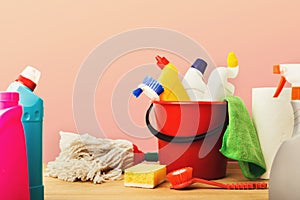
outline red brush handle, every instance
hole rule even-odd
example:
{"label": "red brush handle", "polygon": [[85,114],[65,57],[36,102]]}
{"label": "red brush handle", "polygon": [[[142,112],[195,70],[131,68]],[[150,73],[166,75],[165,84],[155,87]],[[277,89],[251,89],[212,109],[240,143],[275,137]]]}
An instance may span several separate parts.
{"label": "red brush handle", "polygon": [[266,189],[267,187],[267,183],[255,182],[248,183],[244,183],[226,184],[220,183],[212,181],[199,178],[194,178],[192,179],[193,183],[197,182],[209,185],[215,186],[220,188],[229,189]]}
{"label": "red brush handle", "polygon": [[228,189],[266,189],[268,188],[267,183],[261,182],[251,182],[249,183],[245,183],[231,184],[227,184]]}
{"label": "red brush handle", "polygon": [[197,182],[205,184],[214,186],[222,188],[228,189],[228,188],[227,184],[220,183],[204,179],[198,178],[194,178],[192,179],[193,183]]}

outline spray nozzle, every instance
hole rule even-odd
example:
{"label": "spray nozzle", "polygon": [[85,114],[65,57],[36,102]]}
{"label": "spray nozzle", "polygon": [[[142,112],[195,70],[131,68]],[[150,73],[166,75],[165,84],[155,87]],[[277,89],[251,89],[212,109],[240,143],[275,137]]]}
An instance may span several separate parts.
{"label": "spray nozzle", "polygon": [[277,98],[280,94],[286,82],[286,81],[285,77],[282,76],[276,90],[274,95],[272,96],[275,98]]}
{"label": "spray nozzle", "polygon": [[157,65],[162,69],[166,66],[165,65],[169,64],[169,62],[165,57],[161,57],[157,55],[156,57],[155,57],[157,61]]}
{"label": "spray nozzle", "polygon": [[[280,94],[286,82],[286,78],[283,76],[281,76],[281,78],[276,90],[274,95],[272,96],[275,98],[277,98]],[[282,71],[280,65],[274,65],[273,68],[273,74],[281,74]]]}
{"label": "spray nozzle", "polygon": [[178,71],[176,67],[171,63],[170,63],[168,59],[164,57],[156,56],[157,64],[162,70],[166,67],[173,70],[177,73],[178,73]]}
{"label": "spray nozzle", "polygon": [[291,100],[300,100],[300,64],[279,64],[281,65],[277,65],[273,66],[273,73],[276,74],[281,74],[281,79],[276,91],[274,95],[274,97],[277,97],[280,93],[283,88],[284,84],[287,82],[291,83],[292,88],[291,95]]}
{"label": "spray nozzle", "polygon": [[274,65],[273,68],[273,74],[281,74],[281,72],[280,65]]}

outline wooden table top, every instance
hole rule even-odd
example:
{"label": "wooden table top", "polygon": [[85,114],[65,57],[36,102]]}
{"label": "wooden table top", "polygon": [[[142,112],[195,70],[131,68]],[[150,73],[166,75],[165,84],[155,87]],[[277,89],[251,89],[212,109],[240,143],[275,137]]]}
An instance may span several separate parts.
{"label": "wooden table top", "polygon": [[[207,199],[230,200],[241,199],[245,200],[264,199],[268,199],[268,189],[254,190],[229,190],[216,188],[198,183],[193,184],[190,188],[183,190],[173,190],[169,189],[170,183],[166,181],[154,189],[135,188],[131,187],[125,187],[123,180],[113,181],[108,181],[102,184],[94,184],[90,182],[67,182],[59,180],[55,178],[48,177],[44,177],[45,195],[45,200],[91,200],[102,199],[106,200],[115,199],[148,199],[155,200],[168,199],[173,200],[182,199],[186,199],[190,200],[195,199]],[[216,181],[224,183],[250,182],[245,178],[244,178],[238,165],[236,162],[229,162],[227,168],[227,175],[225,178],[217,180]],[[266,180],[258,180],[256,181],[266,182]]]}

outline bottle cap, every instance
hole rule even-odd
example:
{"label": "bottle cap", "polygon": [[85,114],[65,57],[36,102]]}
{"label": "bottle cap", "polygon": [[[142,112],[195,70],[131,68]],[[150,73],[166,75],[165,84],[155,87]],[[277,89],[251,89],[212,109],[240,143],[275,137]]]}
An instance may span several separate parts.
{"label": "bottle cap", "polygon": [[19,100],[19,93],[17,92],[8,92],[4,91],[6,92],[0,92],[0,101],[11,102],[18,102]]}
{"label": "bottle cap", "polygon": [[41,73],[40,71],[36,69],[31,66],[27,66],[21,73],[17,79],[15,80],[22,82],[22,83],[33,91],[35,88],[40,78]]}
{"label": "bottle cap", "polygon": [[169,62],[165,57],[161,57],[157,55],[156,57],[155,57],[157,61],[157,65],[162,69],[166,66],[165,65],[169,64]]}
{"label": "bottle cap", "polygon": [[290,99],[295,100],[300,100],[300,87],[292,87],[292,98]]}
{"label": "bottle cap", "polygon": [[227,66],[231,68],[234,68],[238,66],[238,60],[235,54],[233,53],[235,52],[229,52],[227,59]]}
{"label": "bottle cap", "polygon": [[191,67],[196,69],[199,70],[203,75],[206,69],[207,65],[207,63],[202,59],[199,58],[197,59],[196,60]]}
{"label": "bottle cap", "polygon": [[31,80],[32,81],[36,84],[38,84],[38,82],[40,78],[41,72],[33,67],[32,66],[28,66],[21,72],[20,76],[21,75],[26,78]]}
{"label": "bottle cap", "polygon": [[19,99],[19,93],[17,92],[0,92],[0,109],[6,109],[6,108],[18,105]]}

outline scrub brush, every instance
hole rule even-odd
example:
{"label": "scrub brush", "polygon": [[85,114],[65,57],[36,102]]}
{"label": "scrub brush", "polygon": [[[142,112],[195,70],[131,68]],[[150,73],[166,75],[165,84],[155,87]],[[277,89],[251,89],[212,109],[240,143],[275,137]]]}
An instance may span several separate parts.
{"label": "scrub brush", "polygon": [[135,97],[139,97],[141,93],[143,93],[151,99],[154,100],[159,100],[159,96],[163,91],[164,93],[164,89],[163,87],[158,81],[153,78],[149,76],[146,76],[143,81],[142,84],[139,85],[137,89],[136,89],[132,92]]}
{"label": "scrub brush", "polygon": [[171,189],[182,189],[187,187],[191,185],[192,184],[197,182],[214,186],[225,189],[234,189],[238,190],[245,189],[266,189],[268,188],[267,183],[256,182],[244,183],[239,183],[225,184],[212,181],[199,178],[193,178],[192,176],[193,168],[191,167],[188,167],[180,169],[174,171],[167,174],[167,178],[171,184]]}

